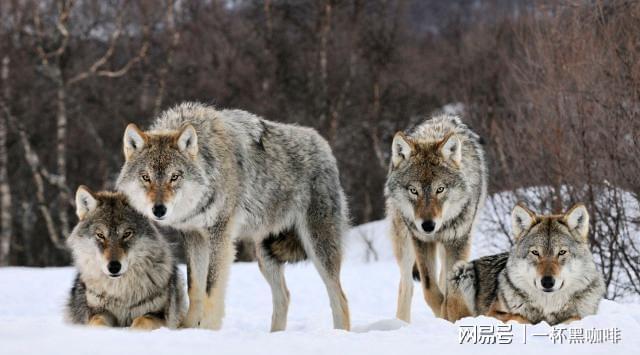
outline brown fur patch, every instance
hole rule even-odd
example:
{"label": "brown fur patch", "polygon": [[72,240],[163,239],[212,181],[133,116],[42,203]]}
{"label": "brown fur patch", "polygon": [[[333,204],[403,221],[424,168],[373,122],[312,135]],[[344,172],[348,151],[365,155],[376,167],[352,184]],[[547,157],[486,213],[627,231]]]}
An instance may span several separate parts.
{"label": "brown fur patch", "polygon": [[424,220],[432,220],[441,217],[442,213],[442,203],[435,196],[428,202],[423,198],[419,198],[416,203],[415,212],[416,216]]}
{"label": "brown fur patch", "polygon": [[148,182],[148,186],[146,194],[149,201],[156,201],[158,194],[158,184],[153,182],[149,183]]}
{"label": "brown fur patch", "polygon": [[454,322],[462,318],[466,317],[473,316],[472,312],[468,308],[461,294],[447,294],[445,304],[444,302],[442,313],[444,318],[452,322]]}
{"label": "brown fur patch", "polygon": [[542,257],[536,268],[538,275],[545,276],[556,276],[559,274],[560,270],[559,262],[557,257]]}
{"label": "brown fur patch", "polygon": [[109,261],[116,260],[120,260],[124,254],[124,250],[119,244],[115,243],[111,243],[107,240],[104,245],[105,247],[103,253],[104,258]]}
{"label": "brown fur patch", "polygon": [[154,182],[148,183],[147,195],[148,199],[156,204],[163,204],[167,202],[172,200],[175,192],[170,182],[161,185]]}
{"label": "brown fur patch", "polygon": [[435,142],[426,143],[420,142],[413,142],[414,153],[411,158],[414,159],[414,164],[440,165],[445,164],[445,160],[444,160],[441,152],[442,146],[450,136],[454,134],[453,131],[445,136],[442,140]]}

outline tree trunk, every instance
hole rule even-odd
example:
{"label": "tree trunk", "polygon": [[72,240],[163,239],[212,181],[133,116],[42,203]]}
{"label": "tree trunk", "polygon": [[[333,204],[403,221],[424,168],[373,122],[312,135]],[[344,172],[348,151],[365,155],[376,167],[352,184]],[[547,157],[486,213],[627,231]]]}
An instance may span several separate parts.
{"label": "tree trunk", "polygon": [[[12,204],[10,184],[8,178],[8,166],[7,137],[7,120],[4,116],[0,121],[0,266],[5,266],[10,265],[11,247],[13,231],[12,226]],[[3,90],[2,95],[5,102],[9,101],[9,88],[8,84],[9,72],[9,57],[5,55],[2,61],[2,67],[0,73]]]}
{"label": "tree trunk", "polygon": [[34,265],[36,264],[34,248],[35,245],[33,241],[33,232],[34,226],[37,221],[37,217],[33,207],[33,203],[29,201],[22,201],[21,203],[22,215],[20,225],[21,223],[21,239],[22,253],[24,256],[24,265]]}
{"label": "tree trunk", "polygon": [[[57,153],[56,166],[60,186],[67,186],[66,150],[67,144],[67,122],[66,95],[66,87],[64,82],[60,82],[57,91],[56,139],[56,155]],[[68,192],[61,188],[58,197],[58,212],[61,225],[61,233],[63,237],[68,236],[70,231],[68,209],[70,198]]]}

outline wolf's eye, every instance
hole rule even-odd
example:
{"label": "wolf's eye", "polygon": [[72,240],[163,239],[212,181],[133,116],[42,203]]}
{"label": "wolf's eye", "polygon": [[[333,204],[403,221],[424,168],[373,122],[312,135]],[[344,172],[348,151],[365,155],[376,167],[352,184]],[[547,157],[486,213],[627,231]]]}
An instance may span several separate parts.
{"label": "wolf's eye", "polygon": [[131,230],[128,230],[124,232],[123,236],[123,240],[126,240],[132,237],[133,233]]}
{"label": "wolf's eye", "polygon": [[437,188],[436,193],[439,194],[443,192],[444,192],[445,188],[446,187],[441,186]]}
{"label": "wolf's eye", "polygon": [[539,256],[539,252],[536,250],[532,250],[531,253],[536,256]]}
{"label": "wolf's eye", "polygon": [[143,174],[142,173],[141,178],[144,182],[150,182],[150,180],[151,180],[149,175],[147,174]]}
{"label": "wolf's eye", "polygon": [[173,182],[177,181],[181,176],[179,173],[174,173],[176,174],[172,174],[170,181]]}
{"label": "wolf's eye", "polygon": [[565,250],[560,250],[558,254],[560,256],[564,255],[568,252]]}
{"label": "wolf's eye", "polygon": [[104,241],[105,238],[103,233],[100,232],[96,232],[96,235],[95,235],[98,240],[103,241]]}
{"label": "wolf's eye", "polygon": [[409,186],[409,188],[408,188],[410,193],[414,195],[418,195],[418,190],[413,186]]}

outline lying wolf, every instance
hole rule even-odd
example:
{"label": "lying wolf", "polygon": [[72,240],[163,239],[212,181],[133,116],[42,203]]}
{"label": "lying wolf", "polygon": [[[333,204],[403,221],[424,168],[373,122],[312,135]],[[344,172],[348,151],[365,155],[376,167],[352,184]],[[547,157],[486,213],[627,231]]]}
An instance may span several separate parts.
{"label": "lying wolf", "polygon": [[514,320],[524,323],[536,323],[544,321],[552,325],[579,319],[596,313],[600,301],[604,293],[604,285],[601,274],[597,269],[589,249],[588,237],[589,217],[585,207],[579,203],[563,215],[540,216],[535,214],[522,205],[517,205],[512,212],[513,233],[515,244],[510,252],[484,257],[471,262],[458,264],[451,273],[448,286],[450,302],[458,305],[459,313],[451,315],[453,320],[466,316],[489,315],[505,321]]}
{"label": "lying wolf", "polygon": [[[391,233],[394,251],[401,273],[397,310],[397,318],[409,322],[413,289],[412,273],[415,264],[420,277],[425,299],[435,315],[447,319],[444,291],[446,276],[456,262],[467,259],[475,220],[484,203],[487,186],[486,178],[487,170],[479,137],[455,116],[441,115],[428,120],[417,127],[408,135],[400,132],[395,135],[392,145],[392,157],[385,190],[388,217],[391,222]],[[440,250],[440,286],[436,275],[437,265],[436,252]]]}
{"label": "lying wolf", "polygon": [[125,196],[119,193],[105,192],[92,193],[82,185],[76,192],[77,214],[80,220],[67,241],[73,255],[78,272],[73,285],[67,305],[67,318],[73,323],[101,326],[128,327],[151,330],[164,326],[175,328],[179,326],[186,309],[182,278],[174,262],[169,245],[148,220],[129,205]]}
{"label": "lying wolf", "polygon": [[285,284],[283,263],[308,258],[312,260],[326,286],[332,310],[334,328],[349,329],[350,321],[347,301],[340,283],[342,238],[348,223],[346,202],[340,182],[336,161],[327,142],[313,129],[273,122],[240,110],[218,110],[198,103],[185,103],[163,113],[157,118],[149,131],[143,132],[132,124],[127,127],[124,137],[125,162],[117,182],[117,188],[126,194],[135,208],[159,223],[182,231],[186,248],[190,305],[185,322],[186,327],[220,328],[224,312],[224,295],[229,269],[233,259],[233,242],[236,238],[250,236],[256,243],[260,269],[271,287],[273,303],[272,331],[285,329],[290,295]]}

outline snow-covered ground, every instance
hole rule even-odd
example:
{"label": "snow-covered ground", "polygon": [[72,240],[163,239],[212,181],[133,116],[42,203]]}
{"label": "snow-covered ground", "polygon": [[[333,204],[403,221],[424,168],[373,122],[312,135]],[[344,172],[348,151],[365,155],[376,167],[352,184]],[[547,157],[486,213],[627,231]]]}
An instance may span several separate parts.
{"label": "snow-covered ground", "polygon": [[[0,355],[27,354],[213,354],[367,354],[492,354],[501,349],[526,354],[563,354],[570,350],[583,354],[637,354],[640,347],[640,304],[603,301],[597,315],[553,329],[545,323],[527,327],[517,324],[506,325],[488,317],[466,318],[454,324],[434,317],[422,297],[420,288],[416,285],[413,301],[412,321],[410,325],[394,319],[399,275],[389,242],[387,221],[376,221],[353,228],[347,236],[342,281],[350,304],[353,332],[333,330],[328,300],[325,289],[312,265],[308,263],[287,266],[285,276],[292,296],[287,331],[272,334],[268,332],[271,314],[270,290],[254,262],[233,264],[226,300],[226,315],[222,330],[215,332],[194,329],[173,331],[162,329],[147,334],[119,329],[95,329],[68,325],[63,322],[63,307],[74,273],[73,268],[0,268]],[[486,209],[473,241],[472,258],[506,250],[509,243],[504,235],[499,239],[492,231],[490,213],[508,216],[511,207],[499,209],[501,205],[513,205],[511,200]],[[592,344],[589,339],[594,335],[619,335],[620,340],[615,344],[603,338],[604,344]],[[500,339],[512,343],[508,345],[473,344]],[[586,344],[569,344],[580,331]],[[480,333],[490,335],[483,338]]]}
{"label": "snow-covered ground", "polygon": [[[568,328],[601,329],[620,328],[621,343],[615,344],[576,344],[554,345],[550,337],[533,335],[552,331],[547,324],[526,327],[526,344],[524,344],[525,327],[513,323],[511,331],[499,327],[502,323],[486,317],[464,319],[454,324],[433,317],[416,287],[413,303],[412,324],[408,325],[394,319],[398,275],[397,266],[390,260],[366,263],[351,259],[343,267],[342,279],[351,309],[353,332],[333,330],[326,291],[312,265],[308,263],[288,266],[286,274],[292,297],[287,331],[273,334],[268,332],[271,312],[270,292],[255,263],[234,264],[226,298],[226,315],[222,331],[188,330],[171,331],[166,329],[145,333],[116,329],[94,329],[67,325],[63,322],[62,309],[73,275],[73,268],[0,268],[0,354],[168,354],[404,354],[493,353],[500,348],[522,354],[549,354],[571,352],[600,354],[609,351],[619,354],[636,354],[640,346],[640,305],[603,301],[598,315],[570,324]],[[477,326],[488,326],[512,336],[512,345],[459,344],[461,331],[480,330]],[[564,343],[569,341],[568,329]]]}

